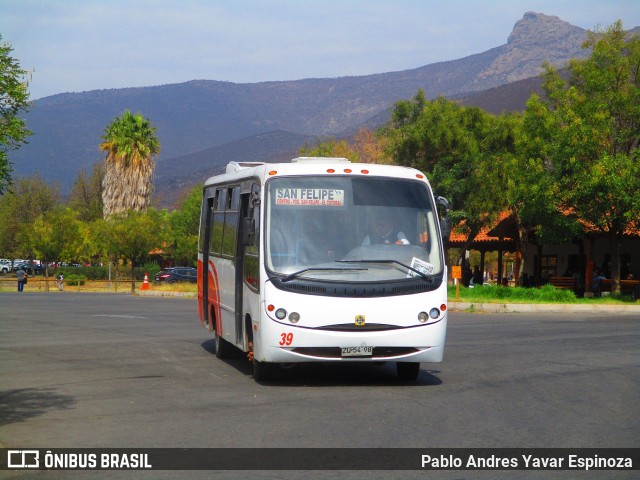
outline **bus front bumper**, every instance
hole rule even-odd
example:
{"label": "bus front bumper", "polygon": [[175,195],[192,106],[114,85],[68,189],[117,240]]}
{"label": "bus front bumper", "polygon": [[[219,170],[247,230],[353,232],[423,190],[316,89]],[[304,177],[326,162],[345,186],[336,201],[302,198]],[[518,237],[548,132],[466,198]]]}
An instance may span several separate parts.
{"label": "bus front bumper", "polygon": [[439,322],[411,328],[401,328],[394,330],[354,332],[333,331],[270,325],[279,331],[267,337],[276,339],[274,344],[262,345],[256,357],[260,361],[280,363],[315,362],[376,362],[385,361],[408,362],[424,362],[433,363],[442,362],[445,342],[447,319],[446,315]]}

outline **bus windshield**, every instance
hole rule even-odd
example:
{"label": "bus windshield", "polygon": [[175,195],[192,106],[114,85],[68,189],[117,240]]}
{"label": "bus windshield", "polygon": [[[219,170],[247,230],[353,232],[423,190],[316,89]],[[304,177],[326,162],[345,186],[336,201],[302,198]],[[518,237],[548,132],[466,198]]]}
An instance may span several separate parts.
{"label": "bus windshield", "polygon": [[283,282],[295,279],[347,282],[366,282],[397,281],[403,279],[422,279],[426,281],[443,272],[443,257],[437,215],[428,187],[423,182],[394,178],[368,177],[352,177],[303,176],[274,178],[268,181],[265,237],[266,247],[265,261],[269,272],[283,276]]}

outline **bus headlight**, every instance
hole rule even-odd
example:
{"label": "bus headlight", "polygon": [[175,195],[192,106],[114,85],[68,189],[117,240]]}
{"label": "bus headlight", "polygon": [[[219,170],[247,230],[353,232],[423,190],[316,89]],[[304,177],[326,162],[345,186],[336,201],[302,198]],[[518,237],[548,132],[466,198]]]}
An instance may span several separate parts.
{"label": "bus headlight", "polygon": [[429,316],[433,319],[434,319],[438,318],[440,314],[440,310],[436,308],[432,308],[429,313]]}
{"label": "bus headlight", "polygon": [[300,320],[300,316],[299,313],[295,312],[292,312],[289,316],[288,318],[291,323],[296,323]]}
{"label": "bus headlight", "polygon": [[286,318],[287,314],[286,310],[282,308],[278,308],[275,312],[275,315],[277,319],[282,320],[285,318]]}
{"label": "bus headlight", "polygon": [[418,320],[423,323],[426,323],[428,320],[428,316],[426,312],[420,312],[418,315]]}

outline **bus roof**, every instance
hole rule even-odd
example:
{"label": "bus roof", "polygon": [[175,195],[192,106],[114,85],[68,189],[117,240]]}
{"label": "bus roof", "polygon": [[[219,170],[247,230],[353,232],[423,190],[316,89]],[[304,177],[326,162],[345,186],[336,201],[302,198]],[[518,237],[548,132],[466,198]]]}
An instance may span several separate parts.
{"label": "bus roof", "polygon": [[413,179],[418,179],[428,183],[425,175],[421,172],[410,167],[376,164],[352,163],[347,158],[324,157],[298,157],[287,163],[241,162],[231,162],[227,165],[226,172],[220,175],[211,177],[206,180],[205,186],[234,182],[257,177],[263,182],[272,177],[282,176],[315,175],[329,174],[338,175],[366,175]]}

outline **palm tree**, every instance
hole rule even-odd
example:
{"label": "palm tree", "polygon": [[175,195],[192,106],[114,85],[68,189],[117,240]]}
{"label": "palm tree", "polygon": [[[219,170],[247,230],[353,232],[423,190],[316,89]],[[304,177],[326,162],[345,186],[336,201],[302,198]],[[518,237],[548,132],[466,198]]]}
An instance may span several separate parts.
{"label": "palm tree", "polygon": [[155,164],[153,157],[159,153],[160,145],[159,141],[155,134],[156,129],[148,119],[143,118],[141,114],[133,114],[128,110],[106,127],[105,133],[101,138],[105,141],[100,145],[100,149],[106,151],[105,168],[102,196],[104,207],[104,218],[128,210],[140,211],[144,210],[150,205],[152,190],[152,177]]}

